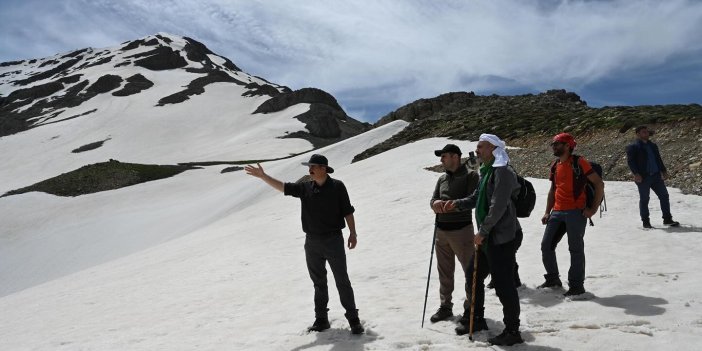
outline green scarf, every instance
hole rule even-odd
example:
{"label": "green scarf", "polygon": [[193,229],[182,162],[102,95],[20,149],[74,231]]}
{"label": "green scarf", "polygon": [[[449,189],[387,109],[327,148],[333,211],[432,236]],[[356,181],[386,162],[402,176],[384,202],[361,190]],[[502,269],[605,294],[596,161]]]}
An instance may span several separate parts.
{"label": "green scarf", "polygon": [[[478,228],[480,228],[489,211],[489,200],[487,197],[487,193],[486,191],[488,182],[493,174],[493,167],[494,159],[489,162],[482,164],[480,168],[480,179],[478,195],[475,212]],[[487,239],[486,237],[482,245],[483,250],[487,250]]]}

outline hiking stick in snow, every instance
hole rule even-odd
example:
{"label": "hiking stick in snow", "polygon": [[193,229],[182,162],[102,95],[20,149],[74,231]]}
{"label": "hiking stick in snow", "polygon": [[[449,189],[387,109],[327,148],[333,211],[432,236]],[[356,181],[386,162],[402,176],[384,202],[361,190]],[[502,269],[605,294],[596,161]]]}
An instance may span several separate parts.
{"label": "hiking stick in snow", "polygon": [[423,327],[425,318],[426,308],[427,303],[429,286],[431,271],[431,269],[433,261],[433,253],[435,245],[436,237],[436,232],[437,230],[435,225],[434,235],[433,235],[431,251],[430,258],[430,262],[427,280],[424,305],[422,321],[421,326],[422,329]]}
{"label": "hiking stick in snow", "polygon": [[474,317],[475,300],[476,292],[476,287],[477,277],[479,246],[474,244],[474,262],[472,280],[472,287],[470,311],[469,332],[469,340],[473,341]]}

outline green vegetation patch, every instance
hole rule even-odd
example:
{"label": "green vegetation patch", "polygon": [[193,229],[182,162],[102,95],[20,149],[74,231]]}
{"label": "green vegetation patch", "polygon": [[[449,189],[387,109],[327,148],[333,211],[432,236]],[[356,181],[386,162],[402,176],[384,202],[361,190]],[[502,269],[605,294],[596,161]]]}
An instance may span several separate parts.
{"label": "green vegetation patch", "polygon": [[43,192],[59,196],[68,196],[72,197],[104,191],[117,189],[141,183],[171,177],[190,169],[199,169],[199,167],[184,165],[152,165],[128,163],[124,163],[114,160],[85,166],[80,168],[37,183],[27,187],[7,192],[2,197],[34,191]]}

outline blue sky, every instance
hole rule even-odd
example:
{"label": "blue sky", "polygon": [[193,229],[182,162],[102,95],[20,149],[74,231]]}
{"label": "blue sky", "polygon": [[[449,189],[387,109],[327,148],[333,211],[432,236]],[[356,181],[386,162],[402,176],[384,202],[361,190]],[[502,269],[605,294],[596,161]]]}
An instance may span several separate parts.
{"label": "blue sky", "polygon": [[213,51],[229,58],[244,71],[293,88],[318,87],[333,94],[351,116],[370,122],[409,102],[453,91],[473,91],[479,94],[527,94],[560,87],[577,93],[592,106],[684,103],[702,103],[702,0],[635,1],[484,0],[480,1],[306,1],[202,0],[198,1],[92,0],[41,1],[37,0],[0,0],[0,61],[42,57],[85,47],[105,47],[159,32],[189,36],[204,43]]}

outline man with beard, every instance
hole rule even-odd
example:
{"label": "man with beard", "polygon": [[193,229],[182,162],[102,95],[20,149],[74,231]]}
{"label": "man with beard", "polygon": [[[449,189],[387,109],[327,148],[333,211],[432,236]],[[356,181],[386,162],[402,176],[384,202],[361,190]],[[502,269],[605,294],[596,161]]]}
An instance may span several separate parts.
{"label": "man with beard", "polygon": [[326,263],[328,262],[333,274],[342,305],[346,311],[345,316],[349,323],[352,334],[360,334],[365,331],[359,319],[352,287],[348,275],[342,230],[345,226],[344,219],[348,225],[350,232],[347,245],[350,250],[357,246],[357,236],[353,214],[355,210],[351,203],[345,186],[341,181],[331,178],[328,174],[333,173],[334,169],[328,166],[327,158],[318,154],[313,154],[309,161],[301,164],[309,167],[309,173],[312,180],[298,183],[284,183],[266,174],[259,163],[256,168],[248,164],[245,168],[246,173],[261,179],[272,187],[286,195],[300,198],[302,207],[301,217],[303,230],[306,234],[305,249],[307,268],[314,285],[315,321],[308,330],[320,332],[330,328],[327,305],[329,298],[328,293]]}
{"label": "man with beard", "polygon": [[[588,161],[583,157],[571,154],[577,145],[572,135],[564,132],[554,137],[551,144],[554,156],[559,158],[552,164],[550,177],[551,185],[548,195],[546,210],[541,222],[546,226],[541,245],[542,259],[546,271],[545,282],[538,288],[552,288],[561,287],[555,249],[562,236],[567,233],[571,262],[568,274],[569,288],[563,295],[567,297],[585,293],[584,285],[585,269],[584,237],[587,219],[596,213],[603,198],[604,190],[604,184],[601,178],[593,169]],[[591,207],[586,207],[586,194],[585,187],[588,180],[594,185],[594,199]]]}
{"label": "man with beard", "polygon": [[[477,145],[476,153],[481,161],[479,187],[467,198],[447,202],[444,207],[445,211],[474,208],[478,231],[474,238],[474,243],[478,249],[474,253],[478,259],[477,269],[474,265],[474,259],[471,259],[466,279],[472,282],[473,271],[477,271],[476,287],[471,287],[475,293],[475,303],[473,307],[474,323],[473,331],[488,330],[484,315],[484,281],[489,273],[492,277],[497,295],[503,307],[503,320],[505,328],[501,334],[488,339],[490,344],[509,346],[523,342],[519,330],[520,305],[514,275],[518,223],[515,205],[512,199],[519,193],[520,189],[516,174],[508,164],[509,160],[505,150],[505,143],[493,134],[482,134]],[[461,324],[456,329],[456,333],[460,335],[470,333],[469,324]],[[470,316],[471,311],[467,309],[463,315]]]}
{"label": "man with beard", "polygon": [[[478,174],[461,163],[461,151],[459,147],[453,144],[448,144],[440,150],[434,150],[435,155],[439,157],[445,173],[441,175],[437,181],[430,205],[436,215],[435,224],[435,238],[436,254],[440,285],[440,306],[436,313],[429,318],[432,323],[445,320],[452,316],[452,293],[454,289],[454,279],[455,261],[457,257],[465,276],[469,262],[474,250],[473,246],[474,232],[472,221],[472,213],[470,209],[458,211],[443,212],[444,201],[458,199],[466,197],[474,191],[478,182]],[[466,291],[467,298],[464,302],[464,309],[468,309],[469,303],[470,291]],[[468,319],[468,315],[464,315],[462,319]],[[464,287],[469,288],[468,283]]]}
{"label": "man with beard", "polygon": [[648,205],[649,201],[650,192],[652,189],[659,199],[660,204],[663,217],[663,224],[670,226],[679,226],[678,222],[673,220],[670,208],[669,197],[664,180],[667,179],[667,170],[663,162],[657,145],[649,139],[653,132],[648,130],[647,126],[638,126],[635,130],[637,140],[626,148],[628,166],[634,176],[634,180],[639,192],[640,196],[639,206],[641,219],[643,223],[643,227],[648,229],[653,228],[650,222]]}

